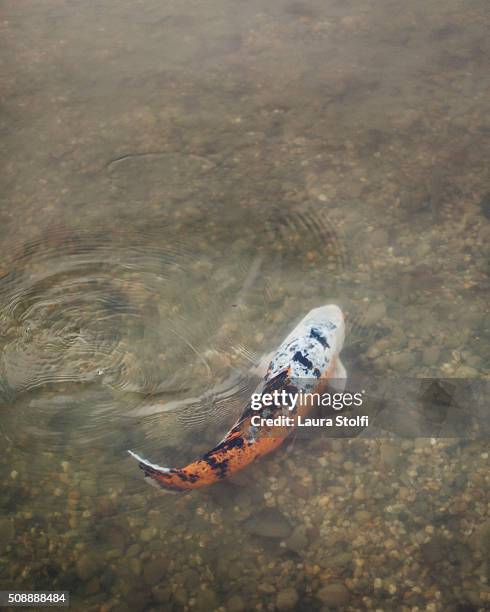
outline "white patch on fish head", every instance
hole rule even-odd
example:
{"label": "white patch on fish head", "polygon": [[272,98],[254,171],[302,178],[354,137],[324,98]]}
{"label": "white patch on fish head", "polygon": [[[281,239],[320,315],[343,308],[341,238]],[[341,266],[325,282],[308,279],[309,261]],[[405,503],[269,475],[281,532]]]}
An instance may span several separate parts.
{"label": "white patch on fish head", "polygon": [[313,309],[307,314],[303,321],[312,327],[316,325],[321,326],[321,328],[327,330],[329,338],[329,344],[333,354],[338,354],[342,350],[345,338],[345,319],[342,310],[336,305],[331,304]]}
{"label": "white patch on fish head", "polygon": [[266,378],[270,380],[284,370],[289,369],[291,378],[295,379],[308,378],[319,378],[331,367],[341,350],[343,345],[345,334],[344,318],[341,309],[335,305],[327,305],[312,310],[305,316],[286,338],[273,357]]}

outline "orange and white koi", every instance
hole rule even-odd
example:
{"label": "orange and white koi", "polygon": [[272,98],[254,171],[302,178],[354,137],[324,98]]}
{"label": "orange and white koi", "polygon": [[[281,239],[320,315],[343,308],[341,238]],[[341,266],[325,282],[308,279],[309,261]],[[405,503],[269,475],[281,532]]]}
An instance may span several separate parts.
{"label": "orange and white koi", "polygon": [[[285,391],[289,394],[322,392],[329,380],[334,381],[338,388],[343,385],[337,381],[345,381],[346,372],[339,358],[345,335],[344,317],[339,307],[334,304],[312,309],[286,338],[272,357],[263,380],[255,392],[262,395]],[[241,416],[219,444],[199,459],[182,468],[161,467],[141,457],[132,451],[128,451],[138,462],[146,477],[164,489],[178,491],[194,489],[220,481],[224,479],[280,446],[292,429],[274,434],[274,430],[258,432],[258,428],[252,425],[252,418],[258,414],[268,418],[280,413],[281,408],[273,406],[262,406],[258,411],[252,408],[250,400]],[[312,407],[298,403],[293,409],[292,415],[306,414]]]}

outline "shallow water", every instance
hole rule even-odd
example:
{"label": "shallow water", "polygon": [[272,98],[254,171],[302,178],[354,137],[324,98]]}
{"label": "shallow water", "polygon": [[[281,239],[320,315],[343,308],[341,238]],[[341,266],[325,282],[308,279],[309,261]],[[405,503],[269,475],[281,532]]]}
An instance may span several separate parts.
{"label": "shallow water", "polygon": [[342,358],[351,376],[487,380],[490,352],[488,262],[490,244],[488,14],[486,2],[314,2],[125,2],[85,3],[61,0],[6,2],[2,15],[3,112],[0,116],[1,147],[0,262],[0,589],[70,590],[73,610],[225,610],[482,610],[488,607],[488,442],[482,438],[298,439],[224,483],[184,495],[163,494],[147,485],[126,450],[131,448],[161,464],[180,465],[212,447],[239,415],[254,384],[253,367],[280,342],[309,309],[332,301],[347,313],[348,334]]}

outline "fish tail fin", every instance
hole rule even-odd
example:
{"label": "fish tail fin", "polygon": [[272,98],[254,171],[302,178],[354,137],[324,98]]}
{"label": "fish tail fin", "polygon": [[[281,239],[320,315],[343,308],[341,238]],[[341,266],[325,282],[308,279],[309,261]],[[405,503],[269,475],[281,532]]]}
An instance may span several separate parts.
{"label": "fish tail fin", "polygon": [[163,467],[152,463],[129,449],[128,452],[132,457],[138,461],[139,467],[143,470],[146,482],[151,485],[156,487],[165,489],[171,492],[175,492],[185,490],[184,488],[179,486],[179,475],[181,470],[174,468]]}

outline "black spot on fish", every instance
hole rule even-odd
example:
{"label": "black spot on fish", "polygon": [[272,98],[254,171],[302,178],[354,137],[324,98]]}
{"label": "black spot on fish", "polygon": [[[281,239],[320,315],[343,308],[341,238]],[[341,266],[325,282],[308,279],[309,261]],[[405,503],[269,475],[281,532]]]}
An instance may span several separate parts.
{"label": "black spot on fish", "polygon": [[317,368],[316,367],[313,373],[315,377],[319,378],[321,375],[321,373],[319,369]]}
{"label": "black spot on fish", "polygon": [[[189,473],[184,472],[183,470],[175,469],[176,470],[171,470],[170,474],[175,474],[181,481],[195,483],[199,478],[199,476],[195,474]],[[165,474],[162,475],[165,477]]]}
{"label": "black spot on fish", "polygon": [[298,351],[293,355],[293,360],[300,363],[308,369],[312,369],[313,365],[312,362],[299,351]]}
{"label": "black spot on fish", "polygon": [[208,464],[217,474],[219,478],[223,478],[226,476],[228,469],[228,464],[229,460],[226,459],[219,461],[212,456],[208,456],[205,460]]}
{"label": "black spot on fish", "polygon": [[[213,449],[206,454],[203,458],[206,462],[211,457],[218,451],[229,450],[236,448],[240,449],[244,446],[244,441],[242,437],[238,436],[239,437],[232,438],[224,441],[218,445]],[[240,427],[238,426],[236,429]]]}
{"label": "black spot on fish", "polygon": [[325,348],[330,348],[330,347],[327,341],[324,336],[320,334],[317,330],[313,328],[310,333],[310,337],[314,338],[315,339]]}

